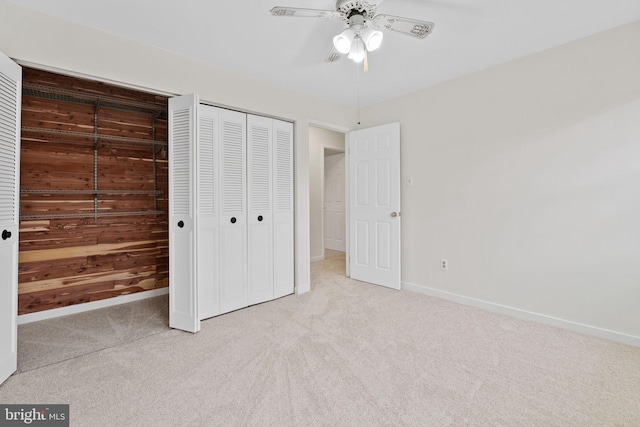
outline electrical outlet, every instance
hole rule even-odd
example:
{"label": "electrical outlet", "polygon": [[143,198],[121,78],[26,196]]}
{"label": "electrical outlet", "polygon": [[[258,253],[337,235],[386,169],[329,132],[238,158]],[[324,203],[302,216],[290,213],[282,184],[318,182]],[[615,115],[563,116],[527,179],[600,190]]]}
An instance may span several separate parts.
{"label": "electrical outlet", "polygon": [[444,259],[444,258],[440,260],[440,266],[441,270],[443,270],[447,271],[448,269],[448,259]]}

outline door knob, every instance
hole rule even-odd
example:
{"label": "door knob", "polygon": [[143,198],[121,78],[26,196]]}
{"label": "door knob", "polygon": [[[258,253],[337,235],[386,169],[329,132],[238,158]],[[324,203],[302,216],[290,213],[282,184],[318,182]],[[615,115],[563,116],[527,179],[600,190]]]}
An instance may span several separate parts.
{"label": "door knob", "polygon": [[389,215],[393,218],[397,217],[398,215],[398,213],[394,211],[395,212],[393,212]]}
{"label": "door knob", "polygon": [[179,228],[183,228],[184,227],[184,223],[183,221],[179,221],[177,225],[178,225]]}
{"label": "door knob", "polygon": [[2,240],[6,240],[10,238],[12,234],[11,232],[7,230],[3,230],[2,235]]}
{"label": "door knob", "polygon": [[260,223],[263,219],[263,216],[261,215],[260,214],[257,218],[257,219]]}
{"label": "door knob", "polygon": [[230,220],[231,223],[234,224],[235,224],[237,220],[236,219],[235,217],[232,217]]}

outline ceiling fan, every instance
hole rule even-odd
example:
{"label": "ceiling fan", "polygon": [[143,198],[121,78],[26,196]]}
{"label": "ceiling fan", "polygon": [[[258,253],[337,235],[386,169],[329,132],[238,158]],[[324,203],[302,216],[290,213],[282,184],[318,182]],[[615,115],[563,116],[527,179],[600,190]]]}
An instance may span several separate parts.
{"label": "ceiling fan", "polygon": [[377,6],[383,1],[337,0],[336,5],[336,10],[323,10],[285,7],[277,6],[270,10],[271,14],[275,16],[296,17],[316,17],[342,20],[349,26],[333,38],[333,47],[325,59],[326,62],[334,62],[340,59],[342,54],[347,54],[349,58],[358,63],[363,61],[366,57],[367,53],[376,50],[381,44],[384,34],[379,30],[390,30],[422,39],[432,32],[435,23],[410,18],[406,18],[383,14],[375,14]]}

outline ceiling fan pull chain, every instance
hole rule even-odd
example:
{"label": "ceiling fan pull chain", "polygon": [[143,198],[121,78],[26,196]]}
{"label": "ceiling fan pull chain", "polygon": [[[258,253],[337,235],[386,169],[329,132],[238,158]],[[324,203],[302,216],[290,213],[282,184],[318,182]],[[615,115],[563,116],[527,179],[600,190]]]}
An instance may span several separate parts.
{"label": "ceiling fan pull chain", "polygon": [[365,48],[364,55],[364,63],[363,68],[364,72],[368,72],[368,53],[366,49]]}
{"label": "ceiling fan pull chain", "polygon": [[361,124],[360,115],[360,71],[359,64],[356,63],[357,77],[356,81],[357,91],[357,124],[359,125]]}

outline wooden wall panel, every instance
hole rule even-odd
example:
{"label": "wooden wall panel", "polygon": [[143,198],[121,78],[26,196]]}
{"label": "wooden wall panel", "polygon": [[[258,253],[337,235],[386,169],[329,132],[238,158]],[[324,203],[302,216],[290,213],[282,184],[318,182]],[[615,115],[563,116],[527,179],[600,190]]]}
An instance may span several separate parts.
{"label": "wooden wall panel", "polygon": [[[145,140],[167,142],[167,126],[166,113],[136,112],[51,99],[25,94],[22,107],[21,188],[21,208],[19,271],[19,315],[114,297],[168,286],[168,164],[165,147],[107,139],[111,137]],[[145,103],[166,108],[167,98],[23,67],[23,83],[73,91],[78,93]],[[97,176],[97,212],[113,214],[159,210],[162,214],[101,216],[94,220],[94,191]],[[154,191],[163,192],[156,197],[150,194],[119,194],[118,191]],[[94,114],[97,110],[97,131],[100,137],[94,145]],[[55,191],[80,190],[88,194],[66,194]],[[85,212],[89,217],[61,217]],[[97,173],[94,178],[94,161],[97,161]],[[102,194],[114,190],[117,194]],[[154,152],[156,158],[154,179]]]}

